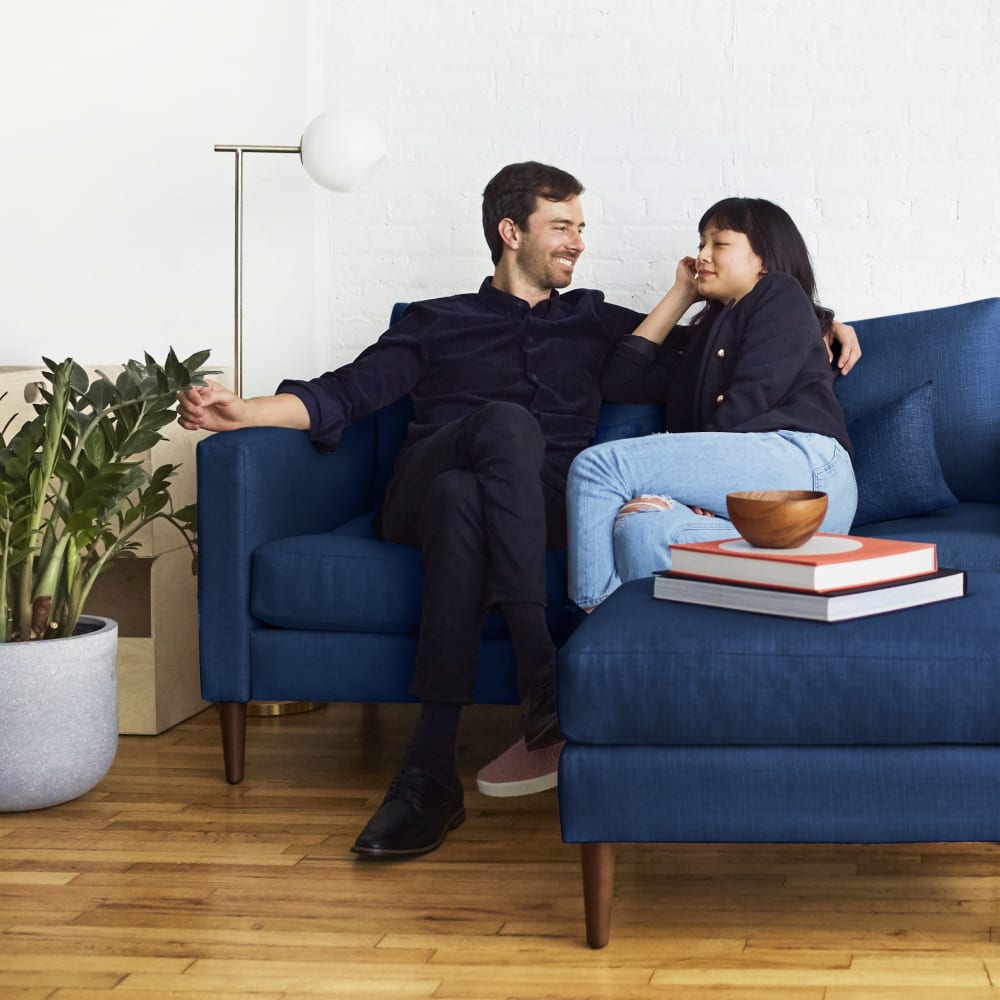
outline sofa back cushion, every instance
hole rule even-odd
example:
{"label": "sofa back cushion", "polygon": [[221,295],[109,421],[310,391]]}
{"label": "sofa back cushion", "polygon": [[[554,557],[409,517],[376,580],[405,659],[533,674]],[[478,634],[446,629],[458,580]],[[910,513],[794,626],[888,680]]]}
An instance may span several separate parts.
{"label": "sofa back cushion", "polygon": [[849,424],[862,420],[928,382],[934,382],[933,422],[936,450],[945,479],[953,494],[961,501],[1000,502],[1000,405],[996,404],[1000,385],[1000,353],[995,349],[1000,335],[1000,299],[995,298],[949,307],[854,321],[865,356],[849,376],[836,378],[835,388]]}
{"label": "sofa back cushion", "polygon": [[945,480],[936,449],[934,426],[934,384],[930,380],[873,413],[846,423],[854,452],[854,468],[858,489],[858,501],[854,524],[860,525],[921,515],[945,509],[959,503]]}

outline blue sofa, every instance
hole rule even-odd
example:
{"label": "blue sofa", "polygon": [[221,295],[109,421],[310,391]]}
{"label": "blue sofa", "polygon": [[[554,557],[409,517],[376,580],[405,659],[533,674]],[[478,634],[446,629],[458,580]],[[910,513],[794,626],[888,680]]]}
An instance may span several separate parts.
{"label": "blue sofa", "polygon": [[[210,436],[198,445],[199,579],[200,656],[203,698],[220,704],[226,777],[232,783],[243,779],[246,707],[250,700],[391,702],[408,700],[420,607],[420,551],[381,541],[373,536],[370,517],[384,490],[410,414],[409,400],[402,400],[350,427],[335,453],[320,453],[301,431],[254,429]],[[943,563],[996,572],[1000,563],[1000,363],[994,347],[1000,334],[1000,300],[993,299],[950,308],[856,322],[865,358],[851,375],[836,382],[855,439],[862,501],[857,528],[861,533],[937,541]],[[475,697],[481,703],[517,703],[513,657],[502,619],[490,616],[484,627]],[[599,441],[662,429],[660,407],[604,404],[597,437]],[[565,552],[549,552],[548,615],[551,629],[561,644],[581,621],[566,596]]]}

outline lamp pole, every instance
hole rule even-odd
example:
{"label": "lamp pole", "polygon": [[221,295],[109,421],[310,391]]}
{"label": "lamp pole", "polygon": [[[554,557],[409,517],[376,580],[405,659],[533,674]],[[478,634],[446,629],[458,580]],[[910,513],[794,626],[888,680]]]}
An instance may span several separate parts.
{"label": "lamp pole", "polygon": [[[247,153],[301,154],[301,146],[249,145],[216,144],[213,149],[217,152],[234,153],[235,163],[234,320],[234,391],[240,397],[243,393],[243,325],[242,320],[243,264],[243,156]],[[255,716],[273,716],[304,713],[323,707],[323,703],[310,701],[254,701],[248,704],[248,714]]]}
{"label": "lamp pole", "polygon": [[243,155],[247,153],[301,154],[301,146],[247,145],[218,144],[213,147],[216,152],[235,153],[235,222],[234,279],[234,390],[239,397],[243,395],[243,329],[242,308],[243,286]]}
{"label": "lamp pole", "polygon": [[[248,153],[297,154],[308,175],[322,187],[336,191],[349,191],[385,154],[385,141],[378,127],[364,115],[358,112],[341,111],[326,113],[313,120],[304,131],[299,146],[216,144],[215,152],[234,153],[235,162],[234,323],[234,390],[238,396],[243,396],[243,333],[242,310],[243,286],[243,156]],[[281,715],[307,711],[321,707],[319,702],[271,702],[251,701],[248,712],[253,715]]]}

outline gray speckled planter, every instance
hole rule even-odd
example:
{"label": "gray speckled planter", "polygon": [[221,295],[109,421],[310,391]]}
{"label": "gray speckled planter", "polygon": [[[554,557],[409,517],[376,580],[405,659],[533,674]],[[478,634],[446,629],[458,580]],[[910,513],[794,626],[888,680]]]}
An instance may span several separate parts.
{"label": "gray speckled planter", "polygon": [[118,691],[115,665],[118,627],[111,619],[88,616],[81,619],[81,627],[90,630],[71,638],[0,644],[0,812],[32,810],[56,805],[77,797],[98,784],[113,763],[118,741]]}

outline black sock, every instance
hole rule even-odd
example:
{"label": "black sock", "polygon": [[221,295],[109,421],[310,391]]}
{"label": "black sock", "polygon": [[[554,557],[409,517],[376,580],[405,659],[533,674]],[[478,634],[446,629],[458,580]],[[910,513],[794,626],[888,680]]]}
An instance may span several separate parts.
{"label": "black sock", "polygon": [[443,778],[453,780],[457,779],[456,745],[462,705],[458,703],[424,701],[414,733],[403,757],[403,765],[424,768]]}
{"label": "black sock", "polygon": [[545,620],[545,610],[543,605],[530,602],[510,602],[502,605],[502,610],[506,618],[517,662],[518,686],[522,700],[529,695],[544,678],[555,673],[556,650]]}

